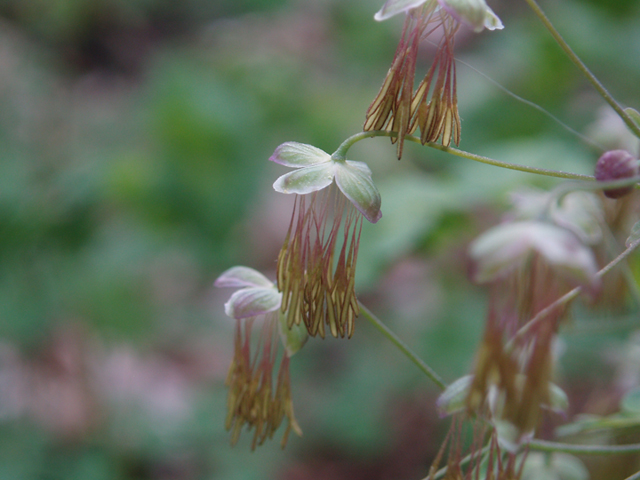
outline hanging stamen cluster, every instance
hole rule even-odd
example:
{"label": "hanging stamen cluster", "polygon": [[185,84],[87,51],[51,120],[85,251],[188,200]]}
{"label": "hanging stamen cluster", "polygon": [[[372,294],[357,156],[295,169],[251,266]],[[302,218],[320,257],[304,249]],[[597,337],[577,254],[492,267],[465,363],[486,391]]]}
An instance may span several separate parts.
{"label": "hanging stamen cluster", "polygon": [[[377,96],[367,110],[363,131],[382,130],[392,131],[398,134],[391,141],[398,142],[397,149],[398,158],[402,157],[404,137],[419,129],[422,143],[442,141],[443,146],[449,146],[452,140],[457,145],[460,140],[460,121],[457,105],[455,61],[453,54],[454,38],[460,23],[443,9],[437,9],[437,3],[429,2],[424,6],[407,13],[400,42],[396,51],[392,65]],[[441,27],[443,35],[438,45],[435,59],[428,72],[414,93],[414,83],[416,62],[420,41],[425,39]]]}
{"label": "hanging stamen cluster", "polygon": [[[325,337],[325,323],[334,337],[351,337],[354,330],[354,320],[360,314],[355,292],[355,268],[362,222],[362,217],[353,206],[334,186],[305,196],[301,195],[296,196],[294,211],[284,244],[279,255],[277,269],[278,286],[283,296],[281,310],[286,313],[288,327],[304,323],[310,335]],[[341,248],[336,258],[337,247]]]}
{"label": "hanging stamen cluster", "polygon": [[234,356],[227,377],[226,384],[229,389],[227,407],[226,428],[231,431],[231,444],[235,445],[244,427],[255,430],[252,442],[252,449],[263,444],[265,440],[271,439],[286,416],[287,424],[281,443],[282,447],[286,445],[289,434],[292,429],[299,435],[303,434],[294,416],[289,371],[289,355],[282,355],[274,389],[273,375],[278,355],[280,342],[277,331],[277,321],[278,311],[265,316],[258,347],[252,355],[251,334],[255,319],[248,319],[244,321],[237,321],[234,342]]}
{"label": "hanging stamen cluster", "polygon": [[[462,23],[476,31],[503,29],[501,21],[486,4],[484,0],[418,0],[409,2],[401,0],[388,0],[375,16],[376,20],[382,21],[399,13],[406,13],[402,34],[390,68],[378,94],[367,110],[363,131],[385,130],[396,134],[392,139],[392,143],[397,142],[397,157],[402,158],[404,138],[419,129],[421,144],[440,142],[447,148],[453,141],[457,146],[460,141],[461,124],[457,106],[456,69],[454,54],[454,37]],[[420,43],[436,32],[441,32],[442,36],[438,42],[434,60],[427,74],[414,92],[416,61]]]}
{"label": "hanging stamen cluster", "polygon": [[512,305],[500,308],[495,305],[500,302],[496,297],[502,297],[505,292],[495,288],[485,330],[485,334],[476,358],[476,365],[466,403],[469,411],[480,414],[491,419],[503,446],[509,450],[515,451],[521,443],[527,441],[533,434],[539,422],[542,407],[560,410],[560,406],[552,397],[556,387],[551,383],[553,366],[552,346],[562,312],[556,312],[545,322],[521,338],[513,336],[523,324]]}
{"label": "hanging stamen cluster", "polygon": [[[500,446],[495,432],[491,434],[488,445],[483,447],[487,436],[487,425],[483,422],[474,422],[473,429],[473,436],[469,445],[468,461],[463,465],[463,453],[464,445],[470,442],[465,441],[463,425],[464,415],[457,414],[453,417],[449,431],[442,444],[430,468],[429,474],[424,480],[434,480],[439,477],[448,480],[515,480],[521,478],[524,462],[527,452],[522,455],[504,451]],[[439,468],[445,454],[447,454],[446,471],[443,478],[439,474]]]}
{"label": "hanging stamen cluster", "polygon": [[[439,12],[440,20],[444,33],[437,50],[435,59],[427,74],[416,90],[411,106],[413,114],[410,130],[415,131],[415,122],[420,130],[421,143],[437,142],[440,137],[443,146],[449,146],[452,140],[457,146],[460,141],[461,124],[457,106],[456,77],[456,67],[453,50],[454,46],[454,36],[460,25],[455,19],[444,14],[442,10]],[[429,94],[435,76],[435,84],[430,96]]]}

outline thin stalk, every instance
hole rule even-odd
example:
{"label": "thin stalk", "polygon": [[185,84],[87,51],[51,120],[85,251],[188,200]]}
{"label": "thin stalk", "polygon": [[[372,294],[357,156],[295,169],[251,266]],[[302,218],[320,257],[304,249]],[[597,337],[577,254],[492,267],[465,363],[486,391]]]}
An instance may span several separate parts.
{"label": "thin stalk", "polygon": [[[450,154],[466,158],[475,161],[503,168],[553,177],[567,179],[592,181],[596,179],[592,176],[536,167],[531,167],[513,163],[500,161],[483,156],[444,146],[434,143],[426,143],[426,145]],[[411,141],[419,141],[419,139],[412,137],[404,137]]]}
{"label": "thin stalk", "polygon": [[556,452],[567,453],[577,455],[608,455],[623,454],[640,453],[640,444],[614,445],[581,445],[567,444],[541,440],[531,440],[527,445],[530,450],[549,452]]}
{"label": "thin stalk", "polygon": [[[635,279],[632,271],[628,264],[625,263],[621,266],[622,270],[622,274],[632,297],[637,307],[640,307],[640,287]],[[616,256],[619,248],[619,244],[608,225],[601,218],[602,227],[604,234],[605,246],[611,256]]]}
{"label": "thin stalk", "polygon": [[[498,167],[530,173],[559,178],[578,180],[583,180],[594,181],[593,176],[540,168],[505,162],[474,154],[450,147],[445,147],[439,144],[429,142],[424,144],[428,146],[450,154],[465,158],[482,163]],[[370,131],[366,132],[361,132],[346,139],[332,155],[332,158],[337,161],[344,161],[348,150],[356,143],[361,140],[368,138],[379,137],[393,137],[397,136],[397,132],[382,131]],[[416,143],[422,143],[418,137],[407,135],[404,139]]]}
{"label": "thin stalk", "polygon": [[[550,453],[566,453],[576,455],[619,455],[640,453],[640,444],[614,445],[578,445],[561,443],[534,439],[522,446],[533,451],[538,451]],[[460,462],[461,467],[465,466],[473,457],[478,458],[478,453],[472,453],[463,458]],[[434,474],[433,480],[437,480],[443,477],[449,468],[443,467]],[[640,480],[640,472],[624,480]],[[481,456],[485,454],[489,449],[491,445],[486,445],[479,454]],[[430,480],[429,475],[422,480]]]}
{"label": "thin stalk", "polygon": [[[463,467],[475,458],[481,457],[487,453],[490,448],[490,444],[484,447],[480,452],[473,452],[467,455],[462,459],[460,461],[458,465],[461,467]],[[436,472],[434,476],[433,475],[433,480],[438,480],[446,475],[448,469],[447,465]],[[422,480],[432,480],[431,477],[427,476]]]}
{"label": "thin stalk", "polygon": [[631,118],[595,76],[575,53],[555,28],[546,15],[535,0],[526,0],[526,1],[548,30],[562,49],[572,61],[585,76],[603,98],[616,112],[634,134],[640,139],[640,127]]}
{"label": "thin stalk", "polygon": [[410,360],[426,375],[442,390],[445,390],[447,386],[440,376],[420,358],[393,332],[379,319],[359,301],[361,312],[388,340],[389,340]]}

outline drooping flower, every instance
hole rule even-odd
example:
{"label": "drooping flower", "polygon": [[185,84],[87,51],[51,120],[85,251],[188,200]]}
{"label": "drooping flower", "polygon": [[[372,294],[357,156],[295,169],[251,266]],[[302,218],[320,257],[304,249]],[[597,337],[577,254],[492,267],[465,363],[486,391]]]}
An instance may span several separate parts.
{"label": "drooping flower", "polygon": [[[374,18],[380,22],[400,13],[406,13],[402,34],[391,66],[378,94],[367,110],[363,131],[384,130],[397,132],[397,137],[392,137],[392,142],[398,142],[397,151],[398,159],[402,156],[404,138],[419,128],[421,143],[441,141],[443,146],[450,146],[452,139],[457,146],[460,140],[461,124],[457,106],[456,71],[454,52],[454,36],[462,23],[479,32],[486,28],[491,30],[504,28],[501,21],[487,5],[484,0],[388,0]],[[439,29],[444,33],[438,43],[435,58],[425,77],[414,92],[414,84],[416,61],[420,42]]]}
{"label": "drooping flower", "polygon": [[316,147],[289,141],[276,149],[270,160],[297,169],[278,178],[273,187],[278,193],[297,194],[290,226],[278,258],[277,275],[278,288],[283,294],[281,312],[287,312],[287,326],[304,324],[310,335],[324,337],[326,324],[334,337],[351,337],[359,310],[355,292],[355,270],[363,216],[373,224],[381,218],[380,208],[381,202],[379,193],[371,179],[371,172],[365,163],[346,160],[338,160]]}
{"label": "drooping flower", "polygon": [[[233,293],[225,306],[226,315],[236,320],[234,344],[234,355],[228,374],[226,382],[229,389],[225,427],[231,431],[231,444],[235,445],[243,428],[255,430],[251,449],[272,438],[286,416],[287,424],[281,444],[284,449],[291,429],[301,436],[301,430],[294,416],[289,373],[289,360],[305,343],[308,333],[301,327],[288,328],[280,311],[282,296],[274,284],[260,273],[247,267],[233,267],[222,274],[213,284],[218,287],[234,287],[239,289]],[[258,341],[252,341],[252,330],[258,324],[261,330]],[[274,383],[274,375],[279,356],[280,364]],[[284,353],[280,354],[280,344],[285,346]]]}
{"label": "drooping flower", "polygon": [[[568,290],[568,286],[580,285],[587,293],[596,294],[601,284],[593,251],[583,243],[587,231],[578,224],[571,224],[569,230],[551,222],[566,223],[562,208],[570,209],[571,205],[562,205],[551,209],[547,222],[539,220],[524,220],[505,223],[493,228],[474,241],[470,247],[470,254],[474,263],[474,279],[480,283],[490,283],[492,288],[484,337],[476,355],[474,372],[467,384],[457,387],[460,391],[466,388],[466,409],[489,418],[493,425],[501,448],[514,452],[533,435],[544,407],[559,411],[566,406],[566,396],[551,383],[555,358],[555,343],[558,327],[566,311],[566,303],[555,303]],[[537,203],[521,199],[518,214],[526,216],[526,212],[538,210]]]}

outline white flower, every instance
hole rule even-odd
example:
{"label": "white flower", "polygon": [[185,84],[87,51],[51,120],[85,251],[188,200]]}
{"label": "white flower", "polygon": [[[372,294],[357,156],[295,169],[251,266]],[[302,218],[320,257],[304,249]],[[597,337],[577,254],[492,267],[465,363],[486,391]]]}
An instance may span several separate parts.
{"label": "white flower", "polygon": [[286,142],[279,146],[269,160],[285,166],[296,168],[293,172],[280,176],[272,186],[279,193],[304,195],[324,189],[333,183],[334,179],[339,189],[364,217],[372,223],[376,223],[383,216],[380,210],[381,202],[381,197],[371,178],[371,171],[365,163],[347,160],[343,161],[334,160],[331,156],[322,150],[310,145],[294,142]]}
{"label": "white flower", "polygon": [[459,21],[471,27],[474,31],[479,32],[486,28],[490,30],[500,29],[504,28],[501,21],[486,3],[485,0],[388,0],[379,11],[375,14],[374,18],[378,21],[382,21],[403,12],[406,12],[424,5],[428,9],[434,10],[439,6]]}

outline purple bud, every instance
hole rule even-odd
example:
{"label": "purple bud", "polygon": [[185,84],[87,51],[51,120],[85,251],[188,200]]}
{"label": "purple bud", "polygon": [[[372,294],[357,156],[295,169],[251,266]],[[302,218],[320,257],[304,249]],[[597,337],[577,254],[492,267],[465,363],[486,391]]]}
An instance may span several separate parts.
{"label": "purple bud", "polygon": [[[597,181],[606,181],[619,180],[632,177],[637,176],[639,171],[638,162],[631,154],[624,150],[611,150],[603,154],[599,159],[595,167],[595,177]],[[633,186],[604,190],[604,194],[609,198],[616,199],[626,195],[632,191]]]}

